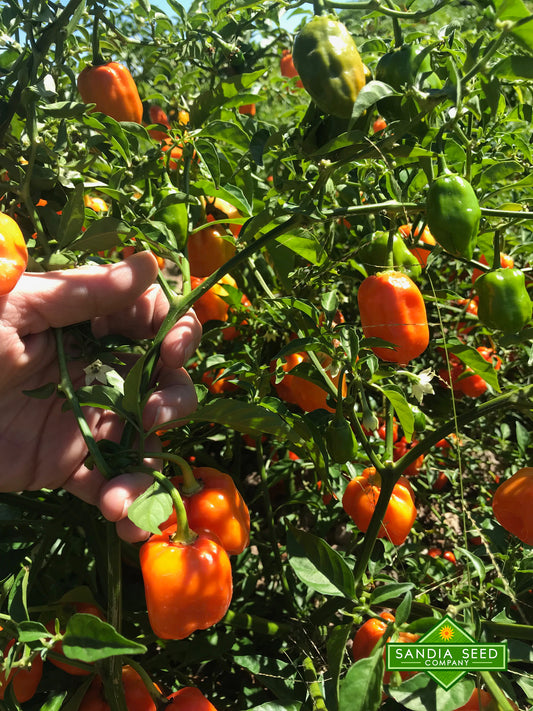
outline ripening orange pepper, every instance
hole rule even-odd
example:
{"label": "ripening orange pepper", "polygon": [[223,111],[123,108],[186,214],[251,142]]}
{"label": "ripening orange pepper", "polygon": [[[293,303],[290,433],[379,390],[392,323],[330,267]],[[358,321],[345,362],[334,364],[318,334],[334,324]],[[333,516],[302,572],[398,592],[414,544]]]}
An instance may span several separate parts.
{"label": "ripening orange pepper", "polygon": [[[38,656],[32,660],[30,667],[26,669],[20,668],[12,670],[6,678],[5,674],[0,671],[0,700],[3,700],[8,685],[12,682],[12,687],[16,700],[20,703],[24,703],[33,697],[36,692],[42,677],[43,667],[42,657]],[[4,658],[15,643],[15,639],[11,639],[4,650]]]}
{"label": "ripening orange pepper", "polygon": [[[208,225],[201,230],[190,235],[187,242],[187,254],[189,261],[191,274],[197,277],[207,277],[228,261],[236,253],[235,243],[241,228],[241,224],[230,222],[227,226],[223,224]],[[206,212],[206,222],[224,220],[235,220],[242,217],[234,206],[220,198],[206,200],[205,206]],[[228,231],[233,235],[233,240],[228,235]]]}
{"label": "ripening orange pepper", "polygon": [[79,75],[77,82],[78,89],[83,101],[88,104],[92,103],[96,104],[95,110],[103,113],[119,121],[128,121],[138,123],[142,123],[143,108],[136,84],[126,66],[116,62],[108,62],[103,64],[86,66]]}
{"label": "ripening orange pepper", "polygon": [[[393,455],[393,461],[397,461],[407,453],[412,448],[419,443],[415,440],[411,440],[409,443],[403,435],[401,438],[394,442]],[[424,456],[422,453],[417,459],[408,466],[402,473],[406,476],[411,476],[416,475],[422,466],[424,461]]]}
{"label": "ripening orange pepper", "polygon": [[[244,551],[249,542],[250,532],[250,514],[247,506],[235,485],[231,476],[211,467],[197,467],[192,469],[193,474],[197,481],[200,488],[197,492],[188,493],[183,490],[183,479],[181,475],[172,478],[172,483],[179,489],[185,508],[189,525],[194,532],[206,534],[221,544],[229,555],[236,555]],[[175,522],[176,516],[174,512],[162,528]]]}
{"label": "ripening orange pepper", "polygon": [[[149,119],[151,124],[160,124],[171,130],[171,127],[167,115],[163,109],[159,105],[151,104],[148,110]],[[168,137],[168,132],[157,129],[150,129],[149,132],[150,136],[156,140],[163,141]]]}
{"label": "ripening orange pepper", "polygon": [[[421,242],[432,246],[436,246],[436,241],[426,225],[420,235],[419,227],[415,228],[414,235]],[[426,267],[428,258],[432,251],[422,247],[416,246],[409,249],[418,260],[422,267]],[[399,227],[398,230],[401,235],[404,239],[410,236],[412,229],[412,225],[406,224]]]}
{"label": "ripening orange pepper", "polygon": [[202,375],[201,381],[207,388],[210,393],[216,395],[222,395],[225,393],[233,392],[239,389],[238,385],[227,376],[223,377],[219,377],[223,371],[222,367],[221,369],[210,369],[205,371]]}
{"label": "ripening orange pepper", "polygon": [[[285,77],[290,78],[299,77],[298,72],[295,67],[291,51],[285,47],[282,52],[282,56],[280,60],[280,67],[281,75]],[[304,88],[301,79],[297,79],[296,86],[300,88]]]}
{"label": "ripening orange pepper", "polygon": [[429,331],[425,306],[423,296],[414,282],[405,274],[392,270],[388,270],[365,278],[358,290],[357,297],[363,333],[368,338],[379,338],[392,344],[393,348],[379,347],[371,347],[374,354],[384,361],[405,365],[425,351],[429,343]]}
{"label": "ripening orange pepper", "polygon": [[192,687],[185,687],[171,694],[166,698],[172,702],[165,707],[166,711],[217,711],[213,705],[201,692],[198,688]]}
{"label": "ripening orange pepper", "polygon": [[492,506],[495,517],[502,527],[528,545],[533,545],[533,518],[531,514],[533,503],[533,467],[526,467],[519,470],[508,479],[499,485],[494,494]]}
{"label": "ripening orange pepper", "polygon": [[[452,369],[452,382],[457,390],[467,396],[474,398],[479,397],[486,392],[488,386],[485,380],[479,375],[472,372],[470,368],[466,367],[461,363],[457,363]],[[500,370],[502,362],[500,358],[494,353],[493,349],[481,346],[476,349],[483,357],[488,362],[492,363],[495,370]],[[468,375],[469,372],[473,374]]]}
{"label": "ripening orange pepper", "polygon": [[[395,618],[393,614],[386,612],[381,612],[381,619],[375,618],[371,618],[361,625],[354,636],[352,650],[352,656],[355,661],[369,657],[373,650],[385,632],[389,622],[394,622]],[[400,632],[397,643],[414,643],[419,639],[420,635],[407,632]],[[408,671],[400,673],[401,678],[405,680],[417,672]],[[391,672],[385,672],[383,681],[387,685],[390,680]],[[385,657],[385,649],[383,653]]]}
{"label": "ripening orange pepper", "polygon": [[205,534],[200,534],[190,542],[175,542],[172,537],[176,531],[176,525],[171,525],[159,534],[153,535],[141,546],[139,553],[149,619],[154,634],[162,639],[184,639],[198,629],[205,629],[220,621],[229,608],[232,596],[232,573],[230,560],[224,548]]}
{"label": "ripening orange pepper", "polygon": [[[474,690],[469,700],[464,705],[454,711],[497,711],[500,707],[492,695],[488,691],[484,690],[474,689]],[[518,706],[511,700],[507,699],[514,710],[519,711]]]}
{"label": "ripening orange pepper", "polygon": [[[301,363],[310,359],[305,352],[296,352],[283,357],[282,368],[286,374],[279,383],[275,382],[276,361],[272,361],[270,368],[272,373],[271,382],[280,398],[286,402],[297,405],[307,412],[319,409],[325,409],[331,412],[335,411],[327,403],[328,394],[324,388],[300,376],[291,374],[291,370]],[[326,370],[333,360],[328,356],[322,356],[322,365]],[[328,371],[328,375],[336,387],[338,384],[338,374],[332,377]],[[342,387],[343,397],[347,395],[347,388],[345,380]]]}
{"label": "ripening orange pepper", "polygon": [[[356,525],[362,532],[366,532],[375,509],[381,489],[381,477],[374,467],[367,467],[361,474],[350,481],[345,490],[342,500],[342,505],[345,511],[352,519]],[[414,502],[414,494],[411,486],[406,478],[400,477],[394,488],[381,525],[377,537],[388,539],[396,545],[402,544],[409,534],[416,518],[416,508]]]}
{"label": "ripening orange pepper", "polygon": [[[156,705],[149,693],[143,680],[139,674],[129,665],[122,666],[122,681],[126,703],[127,711],[156,711]],[[95,676],[89,687],[78,708],[78,711],[110,711],[110,706],[105,697],[102,680],[99,676]],[[158,690],[160,689],[155,685]]]}
{"label": "ripening orange pepper", "polygon": [[[220,321],[224,322],[228,320],[229,303],[223,299],[228,296],[228,292],[224,287],[225,284],[237,289],[237,283],[229,274],[225,274],[219,282],[218,282],[205,293],[193,304],[193,308],[199,320],[202,325],[210,321]],[[191,287],[194,289],[204,282],[206,278],[200,278],[192,276],[191,279]]]}
{"label": "ripening orange pepper", "polygon": [[28,253],[24,237],[16,221],[8,215],[4,213],[0,213],[0,296],[7,294],[13,289],[24,272],[26,268],[28,260]]}
{"label": "ripening orange pepper", "polygon": [[[500,266],[503,268],[514,268],[514,261],[513,257],[505,253],[501,252],[500,255]],[[487,273],[477,268],[474,268],[471,278],[473,284],[482,274]],[[488,262],[484,254],[480,256],[479,262],[483,264],[488,266]]]}
{"label": "ripening orange pepper", "polygon": [[245,115],[255,116],[256,112],[256,105],[254,104],[247,104],[245,105],[241,105],[238,110],[240,114]]}

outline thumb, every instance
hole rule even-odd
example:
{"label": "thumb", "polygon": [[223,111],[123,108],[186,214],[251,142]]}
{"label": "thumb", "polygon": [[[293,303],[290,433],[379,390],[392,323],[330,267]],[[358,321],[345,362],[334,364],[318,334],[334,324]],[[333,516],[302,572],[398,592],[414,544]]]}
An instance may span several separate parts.
{"label": "thumb", "polygon": [[158,271],[157,261],[149,251],[134,254],[126,260],[110,265],[85,266],[68,271],[59,271],[42,274],[24,274],[15,288],[8,296],[10,304],[17,309],[17,319],[21,335],[41,332],[50,327],[60,327],[89,320],[97,316],[105,316],[130,306],[155,281]]}

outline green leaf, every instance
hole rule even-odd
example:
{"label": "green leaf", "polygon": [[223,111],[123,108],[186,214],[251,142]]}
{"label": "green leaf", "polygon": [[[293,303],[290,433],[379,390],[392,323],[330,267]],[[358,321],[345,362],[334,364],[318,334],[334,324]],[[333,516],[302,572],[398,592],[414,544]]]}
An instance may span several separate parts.
{"label": "green leaf", "polygon": [[260,684],[271,690],[279,700],[290,704],[294,704],[294,690],[296,672],[294,666],[284,661],[279,660],[273,657],[244,655],[237,655],[233,657],[234,663],[251,672]]}
{"label": "green leaf", "polygon": [[64,248],[74,243],[81,233],[85,216],[85,209],[83,196],[84,194],[84,188],[83,183],[78,183],[71,194],[67,203],[63,208],[57,234],[58,243],[60,248]]}
{"label": "green leaf", "polygon": [[349,623],[342,625],[338,625],[328,630],[326,647],[327,651],[328,669],[328,677],[326,681],[326,699],[328,711],[337,711],[340,680],[340,676],[343,666],[347,642],[353,628],[353,624]]}
{"label": "green leaf", "polygon": [[35,389],[31,390],[22,390],[23,394],[32,397],[39,399],[47,399],[53,395],[57,393],[57,385],[54,383],[47,383],[47,384]]}
{"label": "green leaf", "polygon": [[38,622],[30,621],[22,621],[18,627],[18,641],[28,644],[48,635],[48,632],[45,626]]}
{"label": "green leaf", "polygon": [[273,702],[266,702],[266,703],[253,707],[248,711],[299,711],[301,708],[301,702],[289,702],[285,704],[281,703]]}
{"label": "green leaf", "polygon": [[86,231],[79,236],[71,245],[72,248],[91,253],[111,249],[122,244],[121,235],[127,236],[132,234],[133,231],[131,227],[122,221],[112,216],[108,216],[93,221]]}
{"label": "green leaf", "polygon": [[209,180],[199,180],[194,183],[195,189],[201,194],[209,197],[220,198],[230,203],[240,212],[245,215],[250,215],[252,211],[251,207],[249,203],[241,189],[228,183],[223,188],[214,186]]}
{"label": "green leaf", "polygon": [[209,403],[195,411],[192,415],[188,415],[185,420],[198,422],[205,421],[224,425],[240,432],[259,437],[263,434],[271,434],[281,437],[288,435],[289,427],[280,416],[262,406],[228,398],[220,398]]}
{"label": "green leaf", "polygon": [[481,559],[466,549],[460,547],[456,547],[455,550],[459,552],[463,556],[467,558],[472,567],[471,574],[473,577],[478,576],[481,583],[486,578],[486,569],[485,565]]}
{"label": "green leaf", "polygon": [[362,88],[357,97],[352,110],[352,121],[360,117],[366,110],[385,97],[398,94],[399,93],[386,83],[376,80],[372,80]]}
{"label": "green leaf", "polygon": [[173,505],[172,498],[167,490],[162,486],[160,482],[155,481],[149,488],[135,499],[128,509],[128,518],[136,525],[140,528],[156,535],[160,533],[160,525],[166,521],[172,512]]}
{"label": "green leaf", "polygon": [[375,588],[372,593],[370,599],[372,605],[382,604],[386,601],[395,598],[400,597],[402,594],[407,593],[415,587],[413,583],[390,583]]}
{"label": "green leaf", "polygon": [[69,692],[65,691],[63,692],[54,692],[45,702],[40,704],[40,711],[58,711],[62,708],[63,702]]}
{"label": "green leaf", "polygon": [[533,46],[533,16],[530,11],[522,0],[494,0],[497,15],[500,20],[508,20],[514,22],[530,17],[526,23],[513,28],[511,31],[515,38],[519,40],[524,48],[531,53]]}
{"label": "green leaf", "polygon": [[117,632],[113,626],[101,620],[95,616],[83,613],[76,613],[69,618],[62,642],[64,655],[68,658],[90,663],[117,655],[132,655],[145,653],[148,649],[143,645],[128,639]]}
{"label": "green leaf", "polygon": [[358,661],[350,667],[344,679],[340,683],[338,711],[376,711],[381,704],[382,686],[384,667],[383,655],[381,649],[377,653]]}
{"label": "green leaf", "polygon": [[391,387],[382,388],[382,391],[385,396],[391,403],[397,416],[407,441],[410,441],[414,430],[414,418],[412,410],[402,392],[398,389]]}
{"label": "green leaf", "polygon": [[533,79],[533,58],[520,55],[515,55],[503,59],[491,68],[491,73],[496,76],[504,77],[511,80],[518,78],[529,79]]}
{"label": "green leaf", "polygon": [[485,191],[491,190],[496,185],[503,182],[510,176],[515,174],[519,176],[522,172],[522,165],[516,161],[511,160],[505,161],[501,160],[494,163],[484,170],[479,176],[479,187]]}
{"label": "green leaf", "polygon": [[245,151],[248,150],[249,142],[249,138],[245,131],[236,123],[225,122],[216,120],[206,125],[201,131],[199,135],[203,137],[209,137],[217,141],[222,141],[228,144]]}
{"label": "green leaf", "polygon": [[473,347],[461,344],[449,346],[449,352],[457,356],[467,367],[471,368],[473,372],[485,380],[495,391],[500,392],[501,389],[499,384],[497,372],[491,363],[485,360],[481,354]]}
{"label": "green leaf", "polygon": [[296,235],[287,233],[277,238],[277,242],[290,249],[302,258],[315,265],[322,265],[327,259],[327,255],[322,246],[312,233],[301,233]]}
{"label": "green leaf", "polygon": [[464,705],[471,696],[475,687],[475,681],[468,679],[462,680],[446,691],[435,683],[426,673],[420,673],[407,680],[403,681],[399,687],[395,688],[389,685],[388,692],[400,704],[411,711],[452,711]]}
{"label": "green leaf", "polygon": [[395,616],[397,626],[400,625],[407,621],[409,617],[411,612],[412,602],[412,595],[411,590],[408,590],[405,595],[401,603],[397,606]]}
{"label": "green leaf", "polygon": [[323,539],[289,525],[287,536],[287,550],[289,557],[289,562],[295,573],[308,587],[324,595],[343,596],[352,600],[355,593],[355,585],[352,571],[341,555],[330,547]]}

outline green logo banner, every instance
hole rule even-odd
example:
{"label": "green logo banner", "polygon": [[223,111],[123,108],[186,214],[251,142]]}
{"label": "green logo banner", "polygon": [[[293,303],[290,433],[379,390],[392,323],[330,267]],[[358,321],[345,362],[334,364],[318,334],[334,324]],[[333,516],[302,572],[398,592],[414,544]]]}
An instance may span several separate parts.
{"label": "green logo banner", "polygon": [[397,643],[391,642],[386,645],[386,670],[391,671],[424,671],[446,690],[456,683],[470,671],[506,670],[508,659],[507,643],[480,644],[450,617],[446,615],[415,643]]}

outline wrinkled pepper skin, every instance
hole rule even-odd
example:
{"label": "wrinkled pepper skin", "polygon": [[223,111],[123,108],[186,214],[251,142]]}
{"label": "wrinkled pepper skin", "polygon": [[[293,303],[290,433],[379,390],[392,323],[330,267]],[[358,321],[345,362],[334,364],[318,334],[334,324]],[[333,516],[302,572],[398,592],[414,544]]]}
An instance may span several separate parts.
{"label": "wrinkled pepper skin", "polygon": [[350,118],[356,98],[366,82],[364,66],[352,36],[343,24],[331,16],[316,16],[305,25],[295,38],[293,50],[293,61],[304,87],[318,107],[326,113],[342,118]]}
{"label": "wrinkled pepper skin", "polygon": [[437,178],[431,185],[428,191],[426,203],[426,217],[428,226],[437,243],[452,255],[471,259],[476,242],[481,215],[481,210],[475,193],[469,182],[457,174],[447,174]]}
{"label": "wrinkled pepper skin", "polygon": [[525,274],[517,268],[509,268],[503,267],[481,275],[475,282],[475,289],[479,298],[478,307],[478,316],[480,321],[489,328],[499,330],[505,333],[516,333],[522,330],[531,319],[532,313],[532,303],[525,284]]}
{"label": "wrinkled pepper skin", "polygon": [[104,64],[87,66],[83,69],[78,78],[77,83],[78,89],[82,99],[85,103],[96,103],[95,110],[103,113],[119,121],[128,121],[138,123],[142,123],[143,107],[136,85],[127,67],[117,62],[109,62]]}
{"label": "wrinkled pepper skin", "polygon": [[28,253],[24,237],[16,221],[8,215],[4,213],[0,213],[0,296],[7,294],[13,289],[26,268],[28,259]]}
{"label": "wrinkled pepper skin", "polygon": [[[360,475],[351,480],[345,490],[342,500],[342,506],[358,528],[363,532],[367,531],[376,506],[381,489],[381,477],[373,467],[367,467]],[[411,486],[405,477],[400,477],[394,488],[381,525],[377,537],[389,539],[393,544],[398,545],[402,544],[408,536],[416,518],[416,508],[414,502],[414,494]]]}
{"label": "wrinkled pepper skin", "polygon": [[[373,237],[362,245],[358,252],[358,260],[366,269],[368,274],[373,274],[388,268],[387,259],[388,233],[383,231],[379,231],[374,233]],[[421,267],[416,256],[412,254],[404,241],[399,234],[394,234],[393,239],[393,266],[400,271],[404,272],[413,279],[421,275]]]}
{"label": "wrinkled pepper skin", "polygon": [[425,306],[422,294],[414,282],[406,275],[396,271],[389,270],[366,278],[359,287],[357,297],[363,333],[368,338],[379,338],[393,344],[394,348],[376,346],[371,349],[377,357],[385,361],[404,365],[424,352],[429,344],[429,330]]}
{"label": "wrinkled pepper skin", "polygon": [[337,417],[336,414],[327,427],[326,432],[326,444],[328,452],[334,463],[343,464],[353,459],[357,453],[358,445],[356,438],[349,421],[342,417]]}
{"label": "wrinkled pepper skin", "polygon": [[172,538],[177,526],[172,524],[161,533],[150,537],[140,548],[140,563],[144,584],[148,615],[153,632],[161,639],[184,639],[198,629],[205,629],[221,620],[228,610],[232,596],[232,573],[230,560],[223,547],[202,533],[190,543],[174,542]]}
{"label": "wrinkled pepper skin", "polygon": [[528,545],[533,545],[533,518],[531,514],[533,503],[533,467],[526,467],[519,470],[508,479],[499,485],[494,494],[492,506],[495,517],[502,527]]}
{"label": "wrinkled pepper skin", "polygon": [[[201,486],[200,490],[189,494],[183,490],[183,477],[179,476],[172,478],[172,482],[180,491],[187,515],[189,526],[196,532],[205,534],[221,544],[229,555],[236,555],[244,551],[249,542],[250,530],[250,516],[248,508],[232,479],[230,475],[210,467],[197,467],[192,470],[195,477]],[[175,522],[175,511],[165,525]]]}

